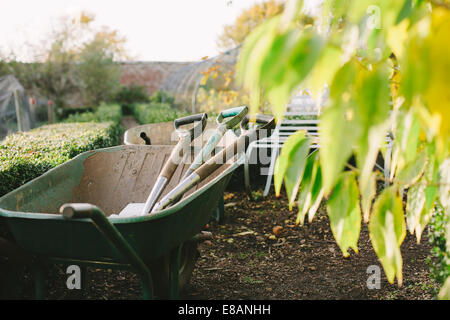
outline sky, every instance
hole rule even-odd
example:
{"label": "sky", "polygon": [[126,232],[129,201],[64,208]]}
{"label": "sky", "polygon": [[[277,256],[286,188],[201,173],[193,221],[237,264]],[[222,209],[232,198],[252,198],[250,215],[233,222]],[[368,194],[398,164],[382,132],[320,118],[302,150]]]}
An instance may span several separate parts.
{"label": "sky", "polygon": [[69,14],[75,14],[83,10],[95,14],[96,25],[100,26],[105,25],[116,30],[127,39],[127,48],[130,54],[135,60],[148,61],[193,61],[198,60],[205,56],[216,56],[219,52],[216,43],[217,38],[223,29],[223,25],[232,24],[241,11],[262,0],[119,0],[0,0],[0,53],[7,53],[12,49],[17,52],[21,60],[30,60],[22,45],[27,42],[38,43],[50,32],[52,26],[56,25],[59,17]]}

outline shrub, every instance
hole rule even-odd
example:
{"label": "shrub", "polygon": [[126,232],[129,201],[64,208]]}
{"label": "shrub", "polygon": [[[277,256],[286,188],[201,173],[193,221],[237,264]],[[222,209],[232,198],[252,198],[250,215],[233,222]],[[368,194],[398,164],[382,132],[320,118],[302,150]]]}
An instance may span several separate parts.
{"label": "shrub", "polygon": [[81,153],[90,150],[101,148],[114,146],[119,144],[119,135],[117,123],[109,122],[104,123],[64,123],[48,125],[26,132],[21,132],[10,135],[0,143],[0,196],[1,196],[13,190],[27,182],[41,175],[50,169],[59,165]]}
{"label": "shrub", "polygon": [[115,101],[120,104],[130,104],[142,102],[148,102],[150,99],[148,94],[143,86],[131,84],[132,85],[126,86],[122,85],[121,87],[117,92],[115,96]]}
{"label": "shrub", "polygon": [[122,118],[122,111],[120,105],[114,104],[115,105],[101,104],[96,111],[92,112],[88,111],[89,112],[70,114],[64,122],[68,123],[81,122],[112,122],[118,125]]}
{"label": "shrub", "polygon": [[151,98],[151,102],[154,103],[163,103],[168,104],[171,106],[173,106],[175,101],[174,97],[167,92],[160,90],[159,90],[155,92]]}
{"label": "shrub", "polygon": [[139,104],[134,106],[134,115],[138,122],[142,124],[152,123],[156,123],[172,121],[180,117],[186,116],[190,113],[172,108],[169,104],[161,103],[151,103],[149,104]]}
{"label": "shrub", "polygon": [[[60,110],[60,115],[61,119],[66,119],[70,116],[72,116],[76,114],[88,112],[94,112],[95,108],[91,107],[79,107],[77,108],[66,107],[58,109]],[[45,112],[45,120],[47,120],[47,115]],[[45,106],[45,110],[47,110],[47,106]]]}
{"label": "shrub", "polygon": [[150,98],[146,90],[143,86],[131,84],[132,85],[126,86],[122,85],[120,89],[116,93],[114,101],[121,105],[123,114],[133,114],[133,105],[137,103],[142,103],[149,102]]}

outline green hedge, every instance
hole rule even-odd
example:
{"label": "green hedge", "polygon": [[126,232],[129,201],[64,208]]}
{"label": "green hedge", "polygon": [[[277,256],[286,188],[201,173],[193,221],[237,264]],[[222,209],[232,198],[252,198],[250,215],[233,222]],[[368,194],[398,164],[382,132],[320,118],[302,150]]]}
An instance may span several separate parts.
{"label": "green hedge", "polygon": [[148,104],[139,104],[135,105],[133,109],[133,113],[137,121],[142,124],[152,123],[156,123],[172,121],[180,117],[183,117],[190,114],[188,112],[179,110],[172,108],[169,104],[163,103],[152,103]]}
{"label": "green hedge", "polygon": [[13,190],[27,182],[41,175],[50,169],[59,165],[81,153],[90,150],[118,145],[119,143],[119,128],[117,124],[112,122],[106,122],[104,123],[64,123],[44,126],[27,132],[22,132],[10,135],[0,143],[0,196],[1,196]]}
{"label": "green hedge", "polygon": [[108,122],[110,121],[116,123],[114,124],[119,124],[122,118],[122,109],[120,105],[116,104],[111,105],[105,104],[101,104],[95,112],[87,112],[72,114],[67,117],[64,121],[65,123],[86,122]]}

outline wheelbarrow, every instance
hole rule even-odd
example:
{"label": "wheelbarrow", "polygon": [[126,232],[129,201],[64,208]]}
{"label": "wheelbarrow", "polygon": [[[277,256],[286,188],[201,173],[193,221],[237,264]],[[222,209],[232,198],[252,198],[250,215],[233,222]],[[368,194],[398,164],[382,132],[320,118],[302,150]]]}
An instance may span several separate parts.
{"label": "wheelbarrow", "polygon": [[[117,214],[130,202],[144,202],[173,146],[122,145],[83,153],[0,198],[0,223],[5,224],[13,239],[13,244],[37,258],[31,266],[34,272],[35,298],[44,297],[45,265],[53,264],[77,265],[81,267],[91,266],[110,269],[129,269],[139,274],[142,281],[143,298],[177,298],[179,291],[183,289],[190,279],[198,255],[197,246],[198,239],[202,237],[202,229],[208,222],[212,212],[217,206],[234,170],[243,163],[243,156],[232,162],[225,163],[202,183],[185,194],[181,200],[173,206],[155,214],[128,218],[106,218],[112,214]],[[162,196],[176,186],[190,164],[180,164]]]}

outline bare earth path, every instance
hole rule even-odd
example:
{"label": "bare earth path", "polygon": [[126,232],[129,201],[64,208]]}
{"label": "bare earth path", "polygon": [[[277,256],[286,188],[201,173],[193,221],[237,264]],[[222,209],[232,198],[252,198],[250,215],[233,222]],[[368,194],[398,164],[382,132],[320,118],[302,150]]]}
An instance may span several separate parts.
{"label": "bare earth path", "polygon": [[[126,130],[133,127],[138,126],[140,125],[132,115],[125,115],[127,116],[123,116],[121,123],[121,124],[125,129]],[[124,142],[124,135],[122,134],[120,138],[120,144],[123,144]]]}

